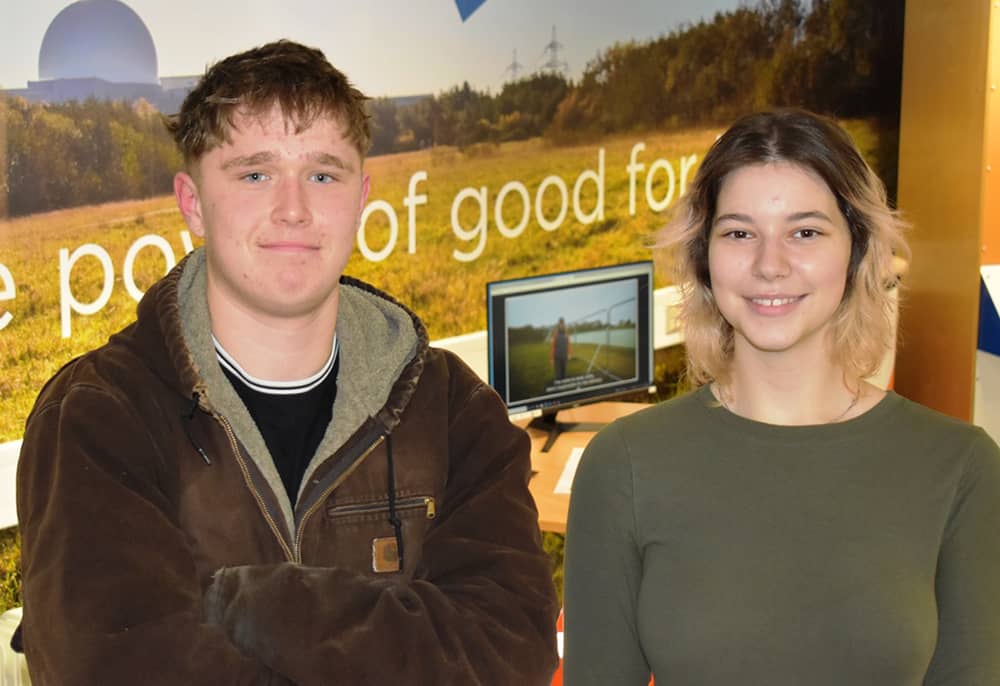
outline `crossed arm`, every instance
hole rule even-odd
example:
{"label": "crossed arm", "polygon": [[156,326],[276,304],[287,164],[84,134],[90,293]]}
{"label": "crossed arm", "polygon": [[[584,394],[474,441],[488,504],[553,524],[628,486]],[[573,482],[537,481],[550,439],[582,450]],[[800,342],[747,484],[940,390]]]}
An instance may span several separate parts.
{"label": "crossed arm", "polygon": [[493,392],[481,387],[464,403],[462,413],[452,420],[463,425],[460,442],[449,447],[456,460],[471,463],[453,467],[445,503],[451,503],[428,533],[413,582],[377,580],[341,569],[284,564],[230,568],[219,573],[208,594],[206,606],[209,621],[220,624],[240,648],[302,684],[327,683],[331,674],[350,684],[517,684],[548,685],[555,667],[555,617],[557,612],[549,563],[537,539],[537,513],[526,490],[529,467],[527,437],[507,423],[505,411],[498,415]]}
{"label": "crossed arm", "polygon": [[[455,469],[448,486],[448,506],[427,534],[418,571],[410,582],[375,579],[346,570],[281,563],[227,568],[220,571],[204,599],[191,546],[162,487],[165,456],[161,456],[129,404],[102,388],[78,386],[36,408],[27,427],[18,478],[18,498],[23,540],[24,640],[34,684],[219,684],[260,685],[340,683],[544,684],[555,667],[554,622],[556,607],[548,561],[538,545],[537,516],[526,489],[529,470],[526,439],[521,432],[495,421],[497,399],[487,389],[473,393],[454,422],[482,422],[481,430],[463,430],[459,442],[449,446],[454,459],[469,462]],[[496,512],[506,512],[498,527]]]}

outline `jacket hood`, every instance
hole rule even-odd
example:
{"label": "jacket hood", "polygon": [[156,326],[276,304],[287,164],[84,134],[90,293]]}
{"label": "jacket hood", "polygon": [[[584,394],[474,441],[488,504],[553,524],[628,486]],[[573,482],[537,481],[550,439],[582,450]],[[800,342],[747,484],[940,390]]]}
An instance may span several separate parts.
{"label": "jacket hood", "polygon": [[[369,420],[375,420],[387,434],[396,426],[413,393],[422,371],[428,342],[426,330],[418,317],[390,296],[361,281],[342,276],[336,327],[339,349],[338,388],[331,421],[303,477],[299,495],[318,466],[337,451]],[[292,506],[260,431],[218,364],[213,340],[206,293],[207,265],[203,247],[192,252],[148,292],[140,304],[136,334],[144,339],[138,348],[148,345],[166,346],[167,355],[153,355],[149,359],[170,359],[174,370],[157,370],[161,378],[172,379],[179,393],[196,399],[202,409],[223,416],[270,486],[288,522],[294,522]]]}

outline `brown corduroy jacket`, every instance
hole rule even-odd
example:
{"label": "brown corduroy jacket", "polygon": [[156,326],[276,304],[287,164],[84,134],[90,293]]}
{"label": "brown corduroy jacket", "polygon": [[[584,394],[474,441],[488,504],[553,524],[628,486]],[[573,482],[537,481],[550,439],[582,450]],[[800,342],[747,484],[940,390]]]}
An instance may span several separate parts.
{"label": "brown corduroy jacket", "polygon": [[216,363],[204,293],[204,256],[199,249],[150,289],[138,307],[138,319],[104,346],[67,364],[44,388],[28,421],[18,472],[18,508],[23,544],[24,645],[34,685],[423,684],[547,685],[555,666],[556,600],[527,483],[530,471],[527,436],[509,423],[500,398],[452,354],[430,347],[419,319],[389,297],[360,282],[342,279],[337,329],[340,372],[331,425],[307,470],[295,503],[290,502],[260,434]]}

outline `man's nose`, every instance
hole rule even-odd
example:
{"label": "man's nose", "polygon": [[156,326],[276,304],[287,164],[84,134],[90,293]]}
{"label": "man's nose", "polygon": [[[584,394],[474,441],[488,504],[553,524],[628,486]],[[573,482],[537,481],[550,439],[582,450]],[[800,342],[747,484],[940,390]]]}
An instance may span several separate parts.
{"label": "man's nose", "polygon": [[276,191],[276,196],[272,214],[272,218],[275,223],[290,225],[303,225],[312,221],[305,192],[298,180],[286,180],[279,185]]}

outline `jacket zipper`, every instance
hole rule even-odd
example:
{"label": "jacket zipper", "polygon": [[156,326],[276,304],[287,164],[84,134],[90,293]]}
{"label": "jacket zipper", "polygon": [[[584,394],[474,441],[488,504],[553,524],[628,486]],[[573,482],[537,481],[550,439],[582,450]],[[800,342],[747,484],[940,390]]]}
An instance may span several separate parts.
{"label": "jacket zipper", "polygon": [[235,435],[228,422],[223,416],[213,413],[214,417],[221,423],[225,430],[247,486],[257,503],[259,508],[282,549],[287,561],[293,561],[294,557],[285,538],[264,501],[258,490],[253,484],[248,468],[239,448]]}
{"label": "jacket zipper", "polygon": [[301,553],[301,545],[305,526],[310,517],[318,510],[331,492],[342,483],[345,478],[385,441],[385,435],[381,434],[357,459],[353,461],[351,468],[346,470],[326,488],[322,492],[316,500],[302,516],[297,525],[295,536],[293,561],[302,564]]}
{"label": "jacket zipper", "polygon": [[[369,503],[338,506],[328,509],[327,516],[336,517],[359,514],[383,512],[389,512],[388,502],[379,502],[377,503]],[[398,499],[396,505],[396,510],[406,510],[424,507],[426,519],[434,519],[436,515],[436,502],[432,496],[418,496]]]}

